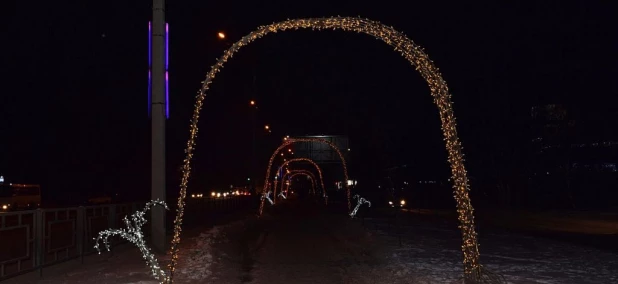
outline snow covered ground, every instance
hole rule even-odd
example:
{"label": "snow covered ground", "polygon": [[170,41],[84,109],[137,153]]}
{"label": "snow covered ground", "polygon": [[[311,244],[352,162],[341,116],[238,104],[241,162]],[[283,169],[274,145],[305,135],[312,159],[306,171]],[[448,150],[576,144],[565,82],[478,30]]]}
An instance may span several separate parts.
{"label": "snow covered ground", "polygon": [[[176,283],[421,283],[458,283],[462,273],[461,234],[450,222],[407,222],[396,231],[394,225],[389,228],[387,219],[354,219],[331,215],[304,207],[297,207],[280,203],[272,213],[260,219],[250,218],[201,231],[187,232],[182,242],[180,262],[174,279]],[[618,255],[611,252],[546,239],[499,232],[481,232],[480,239],[481,263],[487,268],[504,276],[509,283],[519,284],[530,283],[553,284],[618,283]],[[39,278],[37,273],[6,280],[1,284],[26,283],[57,284],[87,283],[91,284],[120,283],[150,284],[155,283],[139,253],[132,247],[126,245],[116,248],[113,255],[93,255],[86,258],[84,264],[74,261],[44,269],[44,278]],[[160,255],[160,262],[164,263],[170,258]]]}
{"label": "snow covered ground", "polygon": [[[486,232],[479,237],[481,257],[481,263],[491,271],[501,274],[510,283],[531,283],[558,284],[571,283],[575,284],[594,283],[618,283],[618,254],[593,248],[579,246],[569,243],[509,233],[498,233]],[[373,219],[365,219],[366,227],[384,237],[392,253],[391,261],[397,265],[401,274],[419,275],[431,283],[450,283],[456,281],[462,274],[460,243],[461,243],[461,233],[447,224],[417,225],[401,226],[402,243],[399,247],[399,237],[394,226],[388,227],[385,220]]]}

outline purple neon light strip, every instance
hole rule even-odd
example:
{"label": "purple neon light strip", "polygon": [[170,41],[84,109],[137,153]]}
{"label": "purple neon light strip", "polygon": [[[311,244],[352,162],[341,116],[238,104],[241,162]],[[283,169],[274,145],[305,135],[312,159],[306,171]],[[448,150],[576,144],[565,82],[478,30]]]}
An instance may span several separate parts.
{"label": "purple neon light strip", "polygon": [[149,21],[148,24],[148,115],[150,118],[151,114],[151,107],[152,101],[151,103],[152,93],[152,77],[151,73],[152,57],[152,22]]}
{"label": "purple neon light strip", "polygon": [[169,25],[170,24],[166,23],[165,44],[165,97],[166,118],[169,119],[169,76],[168,72],[169,60]]}
{"label": "purple neon light strip", "polygon": [[152,84],[151,72],[152,71],[148,70],[148,114],[150,118],[151,108],[151,102]]}
{"label": "purple neon light strip", "polygon": [[170,119],[169,118],[169,78],[168,73],[166,70],[165,77],[166,75],[165,81],[166,87],[165,91],[166,99],[165,97],[166,118]]}
{"label": "purple neon light strip", "polygon": [[169,61],[169,25],[170,24],[166,23],[166,27],[165,42],[165,70],[168,71]]}
{"label": "purple neon light strip", "polygon": [[152,65],[152,24],[149,20],[148,25],[148,66],[151,67]]}

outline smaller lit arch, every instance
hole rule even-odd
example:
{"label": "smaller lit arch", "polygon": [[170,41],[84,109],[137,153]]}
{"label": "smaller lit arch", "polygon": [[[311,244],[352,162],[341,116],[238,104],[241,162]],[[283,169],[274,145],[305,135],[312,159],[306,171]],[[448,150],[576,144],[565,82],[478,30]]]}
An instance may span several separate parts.
{"label": "smaller lit arch", "polygon": [[312,186],[312,190],[315,194],[315,178],[310,175],[307,173],[302,172],[298,172],[290,175],[290,180],[297,176],[302,175],[306,176],[311,182]]}
{"label": "smaller lit arch", "polygon": [[[336,151],[341,160],[344,174],[344,180],[349,180],[348,176],[347,165],[345,159],[343,155],[336,145],[331,142],[324,139],[318,138],[287,138],[273,153],[270,158],[267,168],[266,174],[265,181],[262,193],[266,193],[270,184],[269,181],[272,166],[277,155],[286,147],[295,143],[304,142],[313,142],[322,143],[327,145],[331,148]],[[346,192],[348,211],[349,213],[351,210],[351,198],[350,187],[346,185]],[[263,209],[264,202],[261,202],[259,212],[260,216]]]}
{"label": "smaller lit arch", "polygon": [[[321,169],[313,160],[306,158],[293,158],[295,159],[287,160],[279,167],[282,168],[292,163],[299,162],[307,162],[313,165],[317,170],[323,185],[323,178]],[[270,184],[269,176],[267,176],[265,180],[265,184],[263,192],[264,195]],[[258,214],[262,215],[265,200],[263,198],[260,203]],[[276,180],[275,182],[273,192],[276,197]],[[272,166],[269,166],[269,170],[270,168]],[[324,186],[323,189],[324,191]]]}
{"label": "smaller lit arch", "polygon": [[[287,176],[289,180],[290,179],[291,179],[299,174],[304,174],[308,176],[314,180],[316,180],[315,174],[314,176],[310,171],[304,170],[293,170],[288,173],[284,174],[282,181],[284,181]],[[324,190],[323,185],[324,187],[323,178],[320,171],[319,172],[322,189],[323,190]],[[281,190],[283,190],[283,182],[282,182],[281,186]],[[313,190],[315,193],[315,187],[314,185]]]}

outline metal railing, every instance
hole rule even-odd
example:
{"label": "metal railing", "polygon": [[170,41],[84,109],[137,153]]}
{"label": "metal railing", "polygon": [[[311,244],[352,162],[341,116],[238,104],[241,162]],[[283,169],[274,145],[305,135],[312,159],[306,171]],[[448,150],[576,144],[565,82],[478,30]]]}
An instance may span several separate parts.
{"label": "metal railing", "polygon": [[121,218],[137,210],[139,203],[113,204],[65,208],[43,209],[0,213],[0,281],[13,276],[38,269],[41,276],[44,267],[65,261],[81,257],[94,252],[94,238],[99,232],[108,228],[116,228],[122,225]]}
{"label": "metal railing", "polygon": [[[126,216],[143,209],[144,203],[130,203],[128,204],[111,204],[65,208],[43,209],[0,213],[0,281],[25,273],[37,270],[42,277],[44,267],[74,259],[81,258],[82,264],[84,256],[96,252],[94,248],[94,239],[101,230],[124,227],[122,219]],[[200,213],[224,213],[229,212],[239,207],[248,207],[252,202],[252,198],[242,196],[215,199],[207,198],[195,199],[187,198],[188,208],[193,215],[203,215]],[[149,222],[142,228],[147,235],[150,231]],[[109,241],[116,245],[124,240],[113,238]],[[171,208],[167,215],[172,219],[175,215],[169,213],[176,212]],[[148,220],[151,214],[146,214]]]}

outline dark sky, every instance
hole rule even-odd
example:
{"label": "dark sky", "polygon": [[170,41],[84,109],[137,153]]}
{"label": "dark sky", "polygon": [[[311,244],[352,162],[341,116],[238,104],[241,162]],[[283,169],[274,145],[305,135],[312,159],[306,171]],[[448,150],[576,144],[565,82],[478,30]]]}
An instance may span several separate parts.
{"label": "dark sky", "polygon": [[[534,103],[559,102],[612,107],[617,93],[618,51],[616,7],[606,1],[535,1],[512,3],[456,1],[425,1],[406,5],[381,1],[352,1],[324,4],[315,1],[293,2],[252,1],[246,6],[240,1],[169,1],[166,8],[170,31],[171,118],[168,122],[168,188],[176,188],[195,95],[204,76],[228,43],[217,40],[216,32],[225,31],[231,43],[261,25],[289,18],[331,16],[361,16],[380,21],[402,31],[423,48],[440,69],[453,94],[460,135],[473,176],[486,155],[492,155],[489,144],[502,143],[520,135],[521,121]],[[151,18],[151,1],[11,1],[3,4],[3,88],[0,101],[0,172],[10,181],[42,184],[50,192],[128,191],[138,193],[149,192],[150,129],[147,111],[147,23]],[[437,112],[425,82],[408,62],[382,42],[365,35],[333,31],[293,31],[266,36],[239,52],[216,79],[202,112],[194,172],[194,187],[213,187],[241,181],[247,176],[252,137],[247,102],[254,97],[259,103],[258,125],[269,124],[274,129],[270,137],[258,130],[260,154],[266,156],[283,135],[326,134],[349,134],[357,174],[404,163],[443,173],[448,172]]]}

